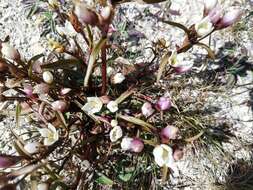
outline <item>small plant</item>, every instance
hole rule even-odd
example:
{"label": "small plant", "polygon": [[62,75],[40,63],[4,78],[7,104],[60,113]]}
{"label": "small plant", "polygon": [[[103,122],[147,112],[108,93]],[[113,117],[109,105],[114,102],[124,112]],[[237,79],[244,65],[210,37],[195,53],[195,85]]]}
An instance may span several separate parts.
{"label": "small plant", "polygon": [[[161,19],[158,20],[179,28],[185,32],[185,36],[183,44],[175,49],[169,49],[158,42],[155,47],[151,47],[156,58],[149,63],[132,65],[123,64],[128,60],[121,58],[120,64],[115,64],[119,59],[116,53],[120,48],[120,44],[113,44],[109,37],[114,34],[113,20],[117,1],[108,2],[100,0],[93,8],[81,1],[74,1],[73,8],[68,12],[64,12],[59,8],[64,5],[62,1],[48,1],[47,4],[61,21],[61,25],[56,24],[55,31],[62,40],[49,39],[49,46],[53,49],[49,55],[36,55],[29,60],[24,60],[17,50],[10,45],[7,38],[1,42],[1,52],[0,63],[1,81],[0,98],[1,102],[9,101],[16,102],[16,125],[19,126],[21,117],[29,118],[29,132],[30,138],[26,139],[20,134],[11,129],[13,137],[13,143],[16,151],[15,155],[9,155],[2,153],[0,157],[0,167],[5,169],[0,177],[0,181],[3,188],[15,189],[17,185],[26,180],[27,186],[35,186],[39,189],[55,189],[59,186],[63,189],[87,189],[92,188],[99,189],[105,186],[110,186],[114,189],[134,188],[141,189],[150,187],[159,184],[156,179],[162,178],[162,182],[166,181],[168,175],[173,168],[174,163],[182,158],[184,154],[184,147],[189,144],[207,146],[211,143],[218,144],[225,140],[230,134],[224,128],[221,136],[217,135],[213,116],[205,112],[204,103],[207,98],[208,88],[201,90],[194,101],[191,92],[196,89],[189,84],[190,79],[186,75],[192,68],[194,63],[188,51],[195,45],[206,49],[210,58],[215,56],[211,49],[201,41],[217,31],[230,26],[238,20],[241,14],[238,9],[224,14],[217,1],[206,1],[203,19],[198,23],[188,27],[178,23]],[[161,78],[166,78],[170,79],[170,84],[162,91]],[[4,93],[11,89],[16,92],[16,96],[9,96]],[[146,3],[158,2],[147,0]]]}

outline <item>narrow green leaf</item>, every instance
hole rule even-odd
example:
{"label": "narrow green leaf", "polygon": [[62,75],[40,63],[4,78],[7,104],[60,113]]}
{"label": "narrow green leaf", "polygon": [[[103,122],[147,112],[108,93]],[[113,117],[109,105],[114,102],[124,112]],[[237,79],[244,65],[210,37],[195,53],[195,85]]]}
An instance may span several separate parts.
{"label": "narrow green leaf", "polygon": [[143,129],[144,130],[148,132],[152,132],[152,130],[154,131],[157,129],[150,124],[140,119],[130,116],[123,115],[119,114],[118,116],[117,114],[117,117],[131,123],[141,126]]}
{"label": "narrow green leaf", "polygon": [[21,113],[21,106],[19,102],[18,101],[16,108],[16,127],[19,127],[19,117]]}
{"label": "narrow green leaf", "polygon": [[103,174],[99,174],[101,175],[95,180],[96,182],[96,183],[104,185],[113,185],[114,182],[109,178]]}
{"label": "narrow green leaf", "polygon": [[106,42],[107,39],[105,38],[101,38],[100,40],[92,50],[89,60],[87,69],[86,74],[84,80],[84,87],[88,87],[88,85],[89,79],[93,69],[93,67],[95,63],[97,57],[101,49]]}
{"label": "narrow green leaf", "polygon": [[133,174],[131,173],[127,173],[125,174],[120,174],[118,175],[119,179],[125,182],[128,182],[131,178]]}

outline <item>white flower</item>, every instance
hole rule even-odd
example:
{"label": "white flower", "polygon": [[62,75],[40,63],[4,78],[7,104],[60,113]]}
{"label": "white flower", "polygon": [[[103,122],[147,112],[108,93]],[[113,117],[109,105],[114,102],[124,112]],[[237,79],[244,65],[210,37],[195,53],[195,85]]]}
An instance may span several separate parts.
{"label": "white flower", "polygon": [[195,24],[195,29],[199,37],[202,37],[210,33],[214,28],[212,23],[209,17],[206,17],[199,22],[200,23]]}
{"label": "white flower", "polygon": [[177,73],[182,73],[187,71],[191,69],[193,65],[193,61],[190,58],[190,54],[188,53],[183,53],[177,54],[177,52],[175,51],[173,51],[169,59],[169,64],[175,69]]}
{"label": "white flower", "polygon": [[43,128],[39,129],[39,133],[40,133],[43,138],[44,136],[44,142],[43,142],[45,146],[49,146],[55,143],[59,138],[58,132],[55,127],[52,124],[48,124],[48,128]]}
{"label": "white flower", "polygon": [[112,142],[116,142],[119,138],[121,138],[123,133],[121,127],[120,126],[117,126],[113,127],[113,128],[110,132],[110,139]]}
{"label": "white flower", "polygon": [[111,119],[111,123],[110,123],[112,127],[114,127],[118,125],[118,121],[113,119],[112,121]]}
{"label": "white flower", "polygon": [[127,150],[131,149],[131,145],[133,140],[134,139],[129,137],[125,137],[122,139],[121,146],[122,150]]}
{"label": "white flower", "polygon": [[112,81],[112,83],[115,84],[119,84],[125,80],[125,76],[121,73],[117,73],[113,76]]}
{"label": "white flower", "polygon": [[43,73],[43,79],[46,83],[51,84],[52,83],[54,79],[53,75],[50,71],[46,71],[44,72]]}
{"label": "white flower", "polygon": [[86,111],[89,114],[93,114],[99,112],[102,108],[103,104],[101,100],[99,99],[101,98],[95,97],[87,97],[87,102],[82,108],[82,110]]}
{"label": "white flower", "polygon": [[102,75],[101,67],[95,67],[93,72],[92,75],[96,77],[101,77]]}
{"label": "white flower", "polygon": [[161,145],[156,146],[153,151],[153,154],[155,158],[155,162],[161,167],[165,166],[170,167],[171,167],[174,161],[173,157],[173,153],[172,148],[165,144],[161,144]]}
{"label": "white flower", "polygon": [[173,51],[169,59],[169,64],[173,67],[180,67],[186,63],[183,62],[186,62],[190,60],[190,54],[188,53],[183,53],[177,54],[177,52],[175,51]]}
{"label": "white flower", "polygon": [[72,25],[69,21],[65,21],[63,28],[62,26],[58,26],[57,24],[56,28],[57,32],[61,35],[65,35],[68,36],[73,37],[77,35],[77,33]]}
{"label": "white flower", "polygon": [[107,76],[109,77],[114,73],[114,69],[111,67],[107,67]]}
{"label": "white flower", "polygon": [[20,55],[18,51],[12,46],[8,43],[7,42],[5,43],[0,44],[2,45],[1,53],[7,58],[12,60],[16,60],[20,59]]}
{"label": "white flower", "polygon": [[115,101],[111,101],[107,104],[107,108],[113,113],[117,111],[118,111],[118,103]]}
{"label": "white flower", "polygon": [[41,146],[42,145],[38,142],[30,142],[32,143],[28,143],[24,145],[24,147],[25,151],[26,151],[31,154],[33,154],[38,153]]}
{"label": "white flower", "polygon": [[41,183],[37,185],[37,190],[48,190],[49,189],[49,185],[46,183]]}

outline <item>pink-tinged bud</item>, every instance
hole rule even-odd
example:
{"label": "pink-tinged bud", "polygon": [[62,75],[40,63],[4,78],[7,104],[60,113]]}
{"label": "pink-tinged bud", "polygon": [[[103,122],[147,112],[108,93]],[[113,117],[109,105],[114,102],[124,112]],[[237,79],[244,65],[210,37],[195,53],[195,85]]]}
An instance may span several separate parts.
{"label": "pink-tinged bud", "polygon": [[160,133],[160,136],[162,140],[163,141],[165,142],[171,139],[176,139],[177,137],[177,136],[179,129],[176,127],[169,125],[168,126],[162,129]]}
{"label": "pink-tinged bud", "polygon": [[169,98],[165,97],[160,97],[156,104],[156,106],[159,110],[163,111],[168,110],[171,106],[171,100]]}
{"label": "pink-tinged bud", "polygon": [[98,24],[99,22],[99,18],[97,14],[97,13],[92,10],[88,8],[87,7],[84,3],[77,2],[75,6],[74,12],[78,19],[82,24],[89,24],[93,26]]}
{"label": "pink-tinged bud", "polygon": [[218,2],[217,0],[204,0],[204,15],[207,16],[205,15],[209,14],[209,12],[215,8]]}
{"label": "pink-tinged bud", "polygon": [[136,138],[135,138],[131,141],[130,150],[131,151],[137,153],[143,152],[142,151],[144,147],[144,144],[143,143],[140,139]]}
{"label": "pink-tinged bud", "polygon": [[12,46],[7,42],[1,44],[2,48],[1,49],[1,53],[8,59],[14,60],[16,61],[20,60],[20,55],[18,51]]}
{"label": "pink-tinged bud", "polygon": [[182,149],[178,149],[178,148],[174,150],[173,155],[174,160],[177,161],[183,158],[184,154],[183,150]]}
{"label": "pink-tinged bud", "polygon": [[17,164],[18,162],[22,160],[22,157],[18,156],[2,155],[0,155],[0,168],[7,168]]}
{"label": "pink-tinged bud", "polygon": [[32,68],[33,71],[37,73],[42,73],[42,68],[41,67],[42,63],[41,62],[37,60],[37,61],[33,63]]}
{"label": "pink-tinged bud", "polygon": [[24,145],[25,152],[26,151],[31,154],[34,154],[39,152],[40,148],[42,145],[38,142],[31,142]]}
{"label": "pink-tinged bud", "polygon": [[53,101],[52,106],[53,110],[63,112],[67,109],[68,105],[65,101],[61,100],[58,100],[54,102]]}
{"label": "pink-tinged bud", "polygon": [[50,88],[48,84],[44,83],[40,83],[42,84],[38,84],[34,86],[34,90],[33,93],[40,94],[48,94]]}
{"label": "pink-tinged bud", "polygon": [[70,88],[62,88],[60,91],[61,96],[62,95],[65,95],[69,93],[72,89]]}
{"label": "pink-tinged bud", "polygon": [[191,70],[193,65],[193,63],[191,63],[191,64],[179,66],[178,67],[174,67],[174,71],[178,74],[186,73],[187,72]]}
{"label": "pink-tinged bud", "polygon": [[109,20],[111,16],[112,10],[110,6],[105,6],[107,7],[102,8],[100,15],[102,16],[103,20],[107,21],[108,20]]}
{"label": "pink-tinged bud", "polygon": [[27,96],[30,97],[33,95],[33,89],[31,85],[29,84],[25,84],[24,87],[23,91],[24,91]]}
{"label": "pink-tinged bud", "polygon": [[242,15],[242,11],[238,9],[234,9],[234,10],[227,12],[222,18],[217,25],[216,29],[217,28],[218,29],[222,29],[228,27],[232,25],[239,20]]}
{"label": "pink-tinged bud", "polygon": [[121,146],[122,150],[129,151],[133,152],[138,153],[142,151],[144,147],[143,141],[138,138],[135,138],[125,137],[122,139]]}
{"label": "pink-tinged bud", "polygon": [[223,15],[223,12],[221,7],[219,6],[216,7],[209,12],[208,16],[213,25],[216,25],[221,19]]}
{"label": "pink-tinged bud", "polygon": [[151,104],[147,102],[145,102],[142,107],[141,109],[142,113],[145,117],[148,117],[153,114],[155,110],[153,109]]}

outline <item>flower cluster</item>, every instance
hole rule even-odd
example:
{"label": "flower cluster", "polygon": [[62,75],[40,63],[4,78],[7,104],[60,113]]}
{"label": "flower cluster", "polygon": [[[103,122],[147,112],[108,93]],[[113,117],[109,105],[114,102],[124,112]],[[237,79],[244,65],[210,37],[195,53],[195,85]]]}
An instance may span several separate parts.
{"label": "flower cluster", "polygon": [[[4,185],[16,185],[16,178],[29,175],[38,181],[37,189],[45,189],[52,188],[58,185],[72,189],[83,183],[82,178],[86,177],[83,164],[89,162],[98,177],[97,181],[111,185],[113,184],[112,180],[100,174],[101,165],[109,163],[113,166],[113,170],[104,174],[115,176],[125,182],[129,179],[125,176],[134,175],[129,173],[123,173],[133,168],[133,163],[130,164],[131,168],[119,168],[124,166],[125,160],[118,164],[120,159],[127,159],[130,155],[137,159],[136,163],[140,164],[144,162],[156,169],[162,168],[165,172],[161,175],[166,178],[168,166],[171,170],[184,155],[184,144],[195,138],[185,138],[196,134],[180,129],[189,122],[192,126],[197,123],[184,116],[186,108],[178,106],[183,101],[174,96],[179,92],[171,92],[176,85],[159,89],[159,93],[146,93],[146,90],[155,86],[156,90],[163,72],[169,66],[167,73],[176,78],[191,70],[194,62],[188,50],[195,45],[202,45],[211,53],[211,49],[200,41],[215,31],[231,26],[240,18],[241,11],[235,10],[224,12],[217,0],[205,1],[203,19],[189,28],[180,24],[171,21],[167,22],[184,30],[186,34],[183,45],[171,50],[166,47],[159,49],[154,48],[155,60],[149,64],[116,64],[116,58],[120,58],[117,51],[118,45],[109,40],[113,32],[113,20],[116,8],[114,3],[103,3],[93,7],[82,1],[74,1],[72,9],[67,13],[60,9],[62,1],[47,1],[48,8],[60,17],[62,25],[56,25],[56,31],[62,43],[49,39],[50,50],[53,51],[48,55],[36,55],[28,60],[22,57],[17,49],[10,45],[8,38],[1,42],[0,69],[1,74],[0,101],[11,101],[16,103],[16,119],[18,127],[20,117],[25,117],[29,124],[27,132],[28,138],[13,132],[16,155],[10,155],[0,154],[0,167],[6,169],[17,166],[0,176],[0,182],[4,178]],[[76,174],[71,182],[67,182],[62,174],[69,171],[70,175]],[[8,96],[4,93],[9,90],[15,91],[16,96]],[[153,77],[158,76],[156,84]],[[188,133],[184,137],[182,132]],[[159,68],[156,63],[160,63]]]}

